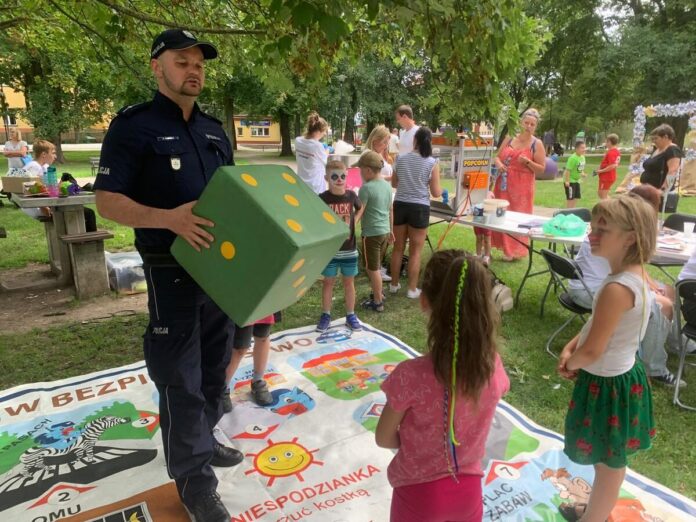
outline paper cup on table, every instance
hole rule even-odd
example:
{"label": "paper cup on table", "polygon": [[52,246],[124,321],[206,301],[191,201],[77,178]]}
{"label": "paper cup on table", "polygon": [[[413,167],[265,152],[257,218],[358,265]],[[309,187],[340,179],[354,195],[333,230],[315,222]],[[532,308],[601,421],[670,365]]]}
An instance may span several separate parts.
{"label": "paper cup on table", "polygon": [[684,225],[684,238],[687,239],[692,239],[694,230],[694,227],[696,223],[692,222],[685,222]]}

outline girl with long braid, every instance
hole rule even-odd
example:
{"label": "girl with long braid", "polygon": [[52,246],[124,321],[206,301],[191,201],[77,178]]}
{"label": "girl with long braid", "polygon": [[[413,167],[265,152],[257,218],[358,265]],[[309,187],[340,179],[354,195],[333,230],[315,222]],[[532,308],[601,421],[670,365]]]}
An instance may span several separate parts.
{"label": "girl with long braid", "polygon": [[497,332],[499,317],[491,298],[491,277],[481,260],[460,250],[447,250],[434,253],[424,271],[420,299],[421,307],[428,317],[428,354],[400,363],[382,385],[387,401],[376,430],[376,441],[379,446],[398,450],[388,469],[388,478],[394,490],[391,507],[391,521],[408,522],[481,521],[483,508],[481,480],[485,444],[498,401],[509,390],[509,381],[499,356]]}
{"label": "girl with long braid", "polygon": [[617,500],[625,474],[628,456],[642,449],[648,449],[655,434],[651,390],[642,363],[635,358],[645,332],[654,297],[648,290],[647,276],[643,264],[648,262],[655,250],[657,228],[654,209],[640,197],[622,196],[601,201],[592,210],[592,229],[589,238],[592,254],[606,258],[612,270],[595,294],[592,315],[579,334],[566,345],[559,358],[558,371],[564,377],[576,381],[565,422],[565,453],[576,463],[594,466],[595,476],[588,504],[561,504],[559,508],[565,519],[586,522],[602,522],[607,520]]}

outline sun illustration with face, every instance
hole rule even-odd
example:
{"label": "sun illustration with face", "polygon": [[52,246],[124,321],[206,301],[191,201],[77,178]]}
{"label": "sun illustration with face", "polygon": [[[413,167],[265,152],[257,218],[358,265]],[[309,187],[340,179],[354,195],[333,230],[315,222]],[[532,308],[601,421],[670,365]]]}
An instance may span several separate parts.
{"label": "sun illustration with face", "polygon": [[253,468],[245,472],[246,475],[256,472],[268,478],[267,486],[271,486],[278,477],[287,477],[295,474],[299,481],[304,481],[302,474],[311,464],[323,465],[323,462],[316,460],[313,455],[318,449],[310,451],[297,442],[297,436],[290,441],[279,442],[275,443],[269,439],[267,447],[255,454],[245,454],[254,457]]}

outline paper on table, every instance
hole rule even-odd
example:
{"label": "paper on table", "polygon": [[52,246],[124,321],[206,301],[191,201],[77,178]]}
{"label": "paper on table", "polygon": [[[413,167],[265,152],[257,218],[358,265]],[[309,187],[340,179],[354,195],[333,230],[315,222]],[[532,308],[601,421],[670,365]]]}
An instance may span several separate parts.
{"label": "paper on table", "polygon": [[542,227],[544,225],[545,221],[546,220],[536,219],[534,220],[530,220],[530,221],[518,224],[518,228],[526,228],[530,229]]}
{"label": "paper on table", "polygon": [[657,245],[657,250],[683,251],[685,247],[683,243],[679,241],[672,238],[666,238],[666,240],[658,240]]}

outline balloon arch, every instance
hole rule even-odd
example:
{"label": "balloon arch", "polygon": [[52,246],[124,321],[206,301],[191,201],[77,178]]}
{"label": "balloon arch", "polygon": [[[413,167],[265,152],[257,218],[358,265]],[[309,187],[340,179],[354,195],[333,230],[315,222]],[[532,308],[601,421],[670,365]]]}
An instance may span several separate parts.
{"label": "balloon arch", "polygon": [[[637,106],[634,112],[635,118],[634,122],[633,143],[635,147],[641,146],[644,141],[646,131],[645,126],[647,117],[670,117],[689,116],[688,126],[690,131],[696,131],[696,100],[686,102],[677,104],[661,104],[651,105],[647,107]],[[690,148],[692,143],[687,141],[684,152],[686,161],[696,160],[696,149]]]}

